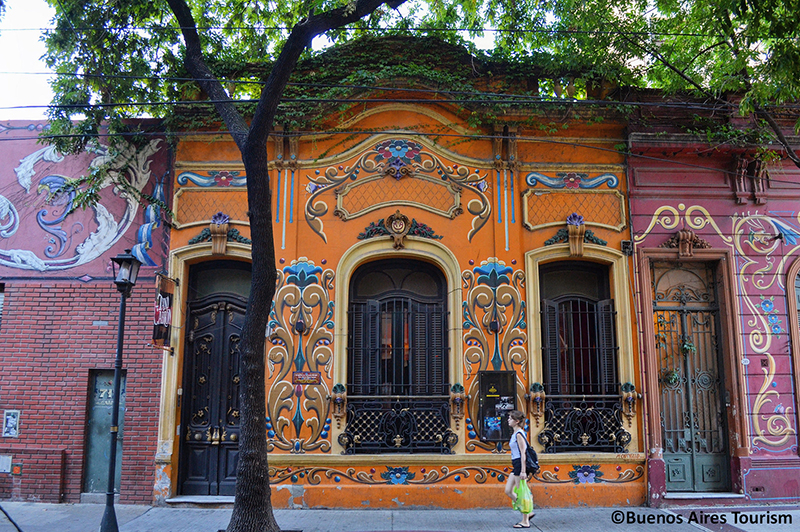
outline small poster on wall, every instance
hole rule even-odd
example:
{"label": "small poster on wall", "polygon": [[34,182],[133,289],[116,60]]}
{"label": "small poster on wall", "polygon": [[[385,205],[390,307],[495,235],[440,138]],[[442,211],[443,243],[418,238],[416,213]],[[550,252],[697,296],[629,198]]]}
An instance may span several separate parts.
{"label": "small poster on wall", "polygon": [[20,410],[4,410],[3,418],[2,437],[19,437],[19,432]]}
{"label": "small poster on wall", "polygon": [[153,345],[157,347],[166,348],[170,347],[170,329],[172,321],[172,310],[175,287],[175,283],[173,279],[157,274],[156,277],[156,295],[154,308],[153,331]]}

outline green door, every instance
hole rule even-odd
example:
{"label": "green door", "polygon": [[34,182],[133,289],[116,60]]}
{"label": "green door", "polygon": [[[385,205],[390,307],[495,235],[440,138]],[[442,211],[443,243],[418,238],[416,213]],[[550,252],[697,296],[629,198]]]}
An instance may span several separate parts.
{"label": "green door", "polygon": [[667,490],[680,492],[730,491],[730,470],[722,369],[719,309],[714,265],[707,263],[679,263],[657,262],[652,265],[656,346],[660,364],[659,378],[661,405],[660,417],[662,430]]}
{"label": "green door", "polygon": [[[97,370],[90,373],[89,394],[89,400],[86,433],[85,470],[83,492],[88,493],[107,493],[109,456],[110,448],[110,429],[113,405],[113,392],[114,370]],[[115,492],[119,492],[120,477],[122,464],[122,453],[124,430],[124,417],[126,380],[123,374],[120,387],[121,391],[119,411],[119,430],[117,444],[117,451],[115,485]]]}

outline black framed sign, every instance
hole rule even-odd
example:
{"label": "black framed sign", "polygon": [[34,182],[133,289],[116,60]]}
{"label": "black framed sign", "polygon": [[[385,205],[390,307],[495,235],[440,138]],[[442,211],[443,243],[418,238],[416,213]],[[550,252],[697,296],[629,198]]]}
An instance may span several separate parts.
{"label": "black framed sign", "polygon": [[478,376],[480,395],[479,401],[480,429],[480,440],[490,442],[507,441],[511,435],[511,431],[508,425],[508,413],[516,408],[516,374],[512,371],[480,371]]}

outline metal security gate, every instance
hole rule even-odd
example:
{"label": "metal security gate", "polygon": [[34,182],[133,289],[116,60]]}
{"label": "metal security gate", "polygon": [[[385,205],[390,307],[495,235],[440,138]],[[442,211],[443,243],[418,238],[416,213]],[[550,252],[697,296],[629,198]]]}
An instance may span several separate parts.
{"label": "metal security gate", "polygon": [[655,262],[652,266],[654,304],[655,342],[660,365],[659,382],[661,401],[661,425],[662,429],[667,491],[730,491],[730,474],[726,415],[723,403],[722,349],[720,343],[720,315],[714,263],[689,263]]}

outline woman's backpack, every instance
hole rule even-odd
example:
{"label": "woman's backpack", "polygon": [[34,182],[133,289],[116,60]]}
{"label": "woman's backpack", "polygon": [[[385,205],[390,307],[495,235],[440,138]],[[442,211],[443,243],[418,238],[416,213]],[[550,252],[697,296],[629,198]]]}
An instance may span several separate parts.
{"label": "woman's backpack", "polygon": [[529,443],[526,448],[526,473],[531,474],[536,474],[539,472],[540,468],[538,461],[538,456],[536,452]]}

